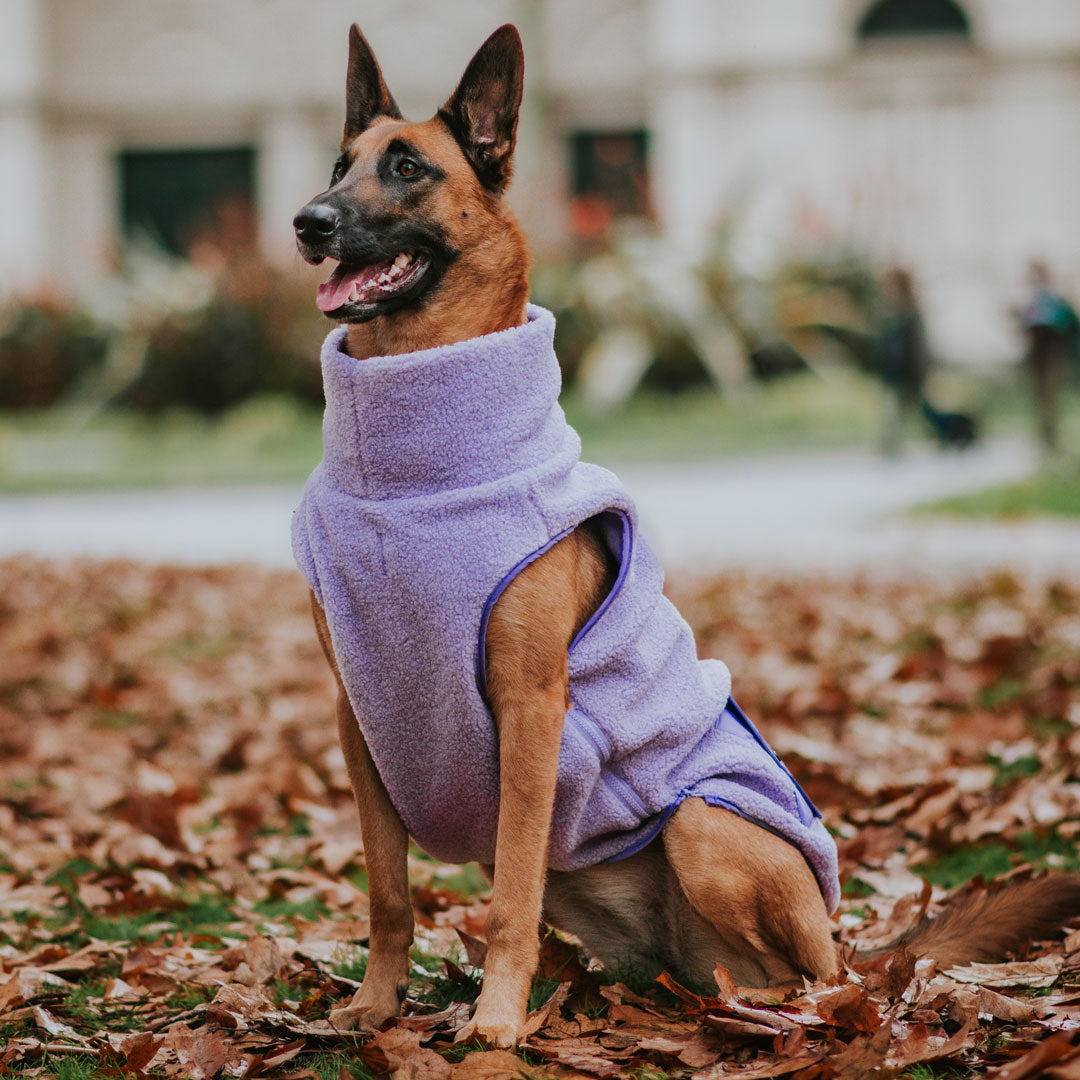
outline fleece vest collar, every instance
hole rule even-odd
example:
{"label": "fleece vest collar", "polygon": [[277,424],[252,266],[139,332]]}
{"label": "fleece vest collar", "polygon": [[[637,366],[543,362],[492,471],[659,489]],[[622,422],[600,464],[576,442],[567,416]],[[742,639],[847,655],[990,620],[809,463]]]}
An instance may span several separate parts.
{"label": "fleece vest collar", "polygon": [[553,348],[555,321],[552,313],[530,304],[525,325],[449,345],[403,355],[355,360],[344,352],[346,329],[334,330],[326,339],[322,354],[326,407],[324,422],[324,466],[331,481],[344,491],[369,500],[431,495],[487,482],[540,465],[565,442],[566,424],[558,404],[560,372]]}

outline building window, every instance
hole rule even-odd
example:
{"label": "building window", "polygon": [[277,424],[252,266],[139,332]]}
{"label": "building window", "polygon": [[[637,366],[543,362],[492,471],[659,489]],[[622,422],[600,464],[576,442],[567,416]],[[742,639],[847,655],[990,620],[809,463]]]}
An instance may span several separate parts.
{"label": "building window", "polygon": [[647,160],[648,141],[646,132],[639,130],[630,131],[578,132],[570,137],[571,227],[576,234],[586,237],[602,235],[617,217],[650,217],[651,209],[648,187]]}
{"label": "building window", "polygon": [[220,149],[192,149],[165,151],[124,151],[119,156],[122,220],[127,236],[146,235],[170,252],[190,258],[212,248],[221,252],[254,242],[254,187],[255,153],[250,147]]}
{"label": "building window", "polygon": [[953,0],[879,0],[865,11],[858,23],[857,36],[863,40],[902,36],[929,35],[968,38],[972,35],[967,15]]}

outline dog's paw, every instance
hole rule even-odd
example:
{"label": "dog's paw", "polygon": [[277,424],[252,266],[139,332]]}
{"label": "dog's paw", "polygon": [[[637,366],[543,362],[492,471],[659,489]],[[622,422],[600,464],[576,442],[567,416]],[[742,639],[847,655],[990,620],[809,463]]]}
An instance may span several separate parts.
{"label": "dog's paw", "polygon": [[518,1034],[524,1025],[525,1019],[524,1014],[519,1016],[511,1009],[504,1007],[485,1008],[482,1002],[477,1008],[476,1013],[471,1021],[459,1030],[455,1038],[455,1043],[467,1043],[477,1041],[499,1049],[513,1049],[518,1041]]}
{"label": "dog's paw", "polygon": [[397,990],[381,995],[368,992],[362,987],[348,1005],[332,1010],[329,1017],[330,1024],[339,1031],[373,1032],[378,1030],[389,1020],[400,1014],[400,1002],[404,994]]}
{"label": "dog's paw", "polygon": [[331,1011],[329,1015],[329,1024],[338,1031],[374,1032],[380,1029],[385,1022],[397,1015],[398,1010],[389,1011],[372,1007],[349,1005]]}

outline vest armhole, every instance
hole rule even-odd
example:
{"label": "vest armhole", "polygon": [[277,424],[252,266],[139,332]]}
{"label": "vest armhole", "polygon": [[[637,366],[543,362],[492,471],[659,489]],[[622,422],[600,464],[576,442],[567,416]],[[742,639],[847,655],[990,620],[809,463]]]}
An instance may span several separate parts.
{"label": "vest armhole", "polygon": [[503,576],[493,590],[482,608],[476,651],[476,682],[482,699],[487,703],[486,654],[486,635],[492,611],[499,598],[512,581],[529,565],[538,559],[587,520],[609,514],[618,517],[621,522],[618,557],[619,568],[614,585],[597,609],[569,644],[568,652],[573,650],[579,642],[592,628],[607,610],[621,590],[628,573],[632,551],[633,532],[629,516],[622,510],[609,509],[590,516],[562,531],[533,552],[522,559]]}

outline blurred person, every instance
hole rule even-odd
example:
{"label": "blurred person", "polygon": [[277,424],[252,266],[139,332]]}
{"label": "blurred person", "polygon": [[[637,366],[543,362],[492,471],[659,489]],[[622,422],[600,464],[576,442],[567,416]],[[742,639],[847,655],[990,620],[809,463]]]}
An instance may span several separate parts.
{"label": "blurred person", "polygon": [[1048,266],[1040,260],[1031,260],[1028,265],[1028,281],[1031,292],[1028,302],[1018,313],[1027,341],[1025,361],[1031,375],[1038,418],[1040,440],[1044,454],[1051,455],[1059,449],[1059,411],[1058,402],[1068,357],[1075,351],[1080,323],[1075,309],[1055,287]]}
{"label": "blurred person", "polygon": [[894,267],[887,272],[882,281],[883,309],[877,336],[878,372],[886,392],[881,448],[886,457],[896,457],[902,452],[904,427],[908,417],[918,412],[924,403],[924,386],[930,359],[923,319],[912,274],[904,268]]}

